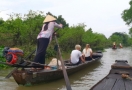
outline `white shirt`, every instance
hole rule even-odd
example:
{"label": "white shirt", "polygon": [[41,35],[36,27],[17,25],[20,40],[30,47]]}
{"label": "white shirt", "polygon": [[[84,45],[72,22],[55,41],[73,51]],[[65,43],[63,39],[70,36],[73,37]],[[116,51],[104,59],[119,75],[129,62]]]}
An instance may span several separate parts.
{"label": "white shirt", "polygon": [[82,55],[81,51],[77,50],[73,50],[71,53],[71,62],[72,64],[76,64],[79,60],[79,59]]}
{"label": "white shirt", "polygon": [[91,52],[92,54],[92,49],[90,48],[87,49],[87,51],[85,47],[83,50],[83,55],[84,53],[85,57],[89,57],[90,55]]}

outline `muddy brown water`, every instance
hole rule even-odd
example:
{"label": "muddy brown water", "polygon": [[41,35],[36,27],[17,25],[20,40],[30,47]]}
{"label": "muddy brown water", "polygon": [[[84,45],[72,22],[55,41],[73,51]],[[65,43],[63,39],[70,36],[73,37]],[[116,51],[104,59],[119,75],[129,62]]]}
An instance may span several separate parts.
{"label": "muddy brown water", "polygon": [[[116,60],[127,60],[130,65],[132,65],[132,49],[130,48],[125,48],[114,50],[113,51],[110,47],[109,49],[105,49],[105,52],[103,52],[103,57],[97,62],[78,72],[69,76],[70,83],[72,88],[72,90],[88,90],[95,84],[109,73],[110,68],[111,70],[111,66],[115,61]],[[12,76],[10,79],[4,79],[4,75],[5,76],[12,70],[10,69],[8,70],[0,70],[0,90],[66,90],[65,82],[64,79],[62,79],[47,83],[42,83],[32,86],[29,87],[25,86],[18,86],[16,82],[14,80]]]}

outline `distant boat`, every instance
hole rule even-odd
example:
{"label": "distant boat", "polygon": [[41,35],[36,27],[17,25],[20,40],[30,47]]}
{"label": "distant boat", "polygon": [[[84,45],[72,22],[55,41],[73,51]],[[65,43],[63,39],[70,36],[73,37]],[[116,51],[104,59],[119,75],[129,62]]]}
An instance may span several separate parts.
{"label": "distant boat", "polygon": [[117,49],[117,47],[112,47],[112,49]]}
{"label": "distant boat", "polygon": [[121,43],[119,44],[120,48],[124,48],[123,47]]}
{"label": "distant boat", "polygon": [[90,89],[91,90],[132,90],[132,66],[130,66],[126,60],[116,60],[114,64],[112,66],[111,64],[111,69],[108,75],[101,80]]}
{"label": "distant boat", "polygon": [[117,49],[116,44],[114,41],[113,44],[112,49]]}
{"label": "distant boat", "polygon": [[123,48],[123,46],[120,46],[120,48]]}

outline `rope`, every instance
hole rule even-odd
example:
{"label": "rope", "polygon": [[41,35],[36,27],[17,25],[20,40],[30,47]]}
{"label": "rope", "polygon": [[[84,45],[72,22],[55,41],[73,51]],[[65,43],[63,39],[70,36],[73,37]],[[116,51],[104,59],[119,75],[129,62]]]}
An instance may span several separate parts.
{"label": "rope", "polygon": [[123,78],[127,79],[132,80],[132,79],[129,75],[125,74],[122,74],[122,78]]}

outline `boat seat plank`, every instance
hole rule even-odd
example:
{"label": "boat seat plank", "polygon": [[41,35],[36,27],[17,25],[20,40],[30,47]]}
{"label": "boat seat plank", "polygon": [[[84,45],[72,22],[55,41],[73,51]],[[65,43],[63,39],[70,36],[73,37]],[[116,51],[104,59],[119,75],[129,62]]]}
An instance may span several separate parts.
{"label": "boat seat plank", "polygon": [[125,81],[125,85],[126,89],[124,90],[132,90],[132,81],[130,80],[123,80]]}
{"label": "boat seat plank", "polygon": [[118,74],[124,74],[122,73],[127,74],[132,74],[131,71],[132,73],[132,69],[113,69],[109,72],[111,73]]}
{"label": "boat seat plank", "polygon": [[113,90],[126,90],[124,85],[124,81],[122,79],[118,79],[112,89]]}
{"label": "boat seat plank", "polygon": [[124,61],[125,62],[119,62],[121,63],[117,62],[115,64],[111,65],[111,68],[114,68],[112,69],[117,68],[115,69],[119,68],[117,69],[122,68],[120,69],[127,68],[132,68],[128,63]]}
{"label": "boat seat plank", "polygon": [[101,89],[104,90],[112,90],[113,87],[116,82],[117,79],[116,79],[111,78],[107,79],[105,84],[103,88]]}
{"label": "boat seat plank", "polygon": [[102,83],[100,83],[93,89],[91,90],[101,90],[103,87],[106,81],[106,79],[105,79],[100,82]]}
{"label": "boat seat plank", "polygon": [[[112,66],[111,64],[111,69],[108,75],[105,77],[91,88],[90,90],[132,90],[132,66],[129,65],[127,61],[117,60],[116,63],[115,62]],[[127,77],[124,77],[123,74],[128,75]]]}
{"label": "boat seat plank", "polygon": [[106,77],[116,79],[121,79],[122,78],[120,74],[120,77],[119,74],[111,74]]}
{"label": "boat seat plank", "polygon": [[116,81],[116,79],[108,78],[106,79],[104,79],[104,81],[98,85],[98,86],[93,89],[94,90],[112,90],[112,88],[114,85]]}

